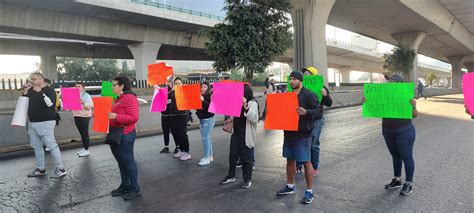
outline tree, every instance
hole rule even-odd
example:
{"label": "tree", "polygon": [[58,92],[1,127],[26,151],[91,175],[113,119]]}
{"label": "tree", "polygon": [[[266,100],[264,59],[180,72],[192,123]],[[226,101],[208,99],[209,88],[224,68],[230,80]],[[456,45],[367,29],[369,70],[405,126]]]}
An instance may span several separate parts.
{"label": "tree", "polygon": [[122,69],[117,68],[117,61],[113,59],[100,59],[80,58],[62,57],[58,57],[58,71],[60,79],[63,80],[86,81],[91,80],[109,80],[113,79],[116,75],[122,75],[131,78],[135,77],[135,73],[134,70],[128,70],[128,67],[124,67],[122,63]]}
{"label": "tree", "polygon": [[394,73],[398,73],[404,75],[406,78],[408,75],[412,70],[414,65],[413,65],[416,55],[416,54],[413,50],[405,48],[395,47],[392,51],[392,53],[385,53],[383,57],[384,60],[383,69],[387,71],[392,74]]}
{"label": "tree", "polygon": [[437,76],[433,73],[432,72],[428,74],[426,78],[426,82],[427,81],[429,86],[431,86],[433,82],[433,81],[437,79]]}
{"label": "tree", "polygon": [[273,58],[283,54],[292,44],[292,32],[290,31],[291,23],[288,15],[290,8],[289,2],[285,0],[275,0],[271,1],[261,0],[255,0],[250,3],[248,1],[234,0],[226,0],[226,5],[224,9],[228,12],[224,22],[207,31],[210,39],[206,44],[207,53],[213,58],[214,62],[213,67],[219,72],[234,69],[243,69],[248,82],[252,81],[254,73],[263,73],[266,67],[270,65]]}

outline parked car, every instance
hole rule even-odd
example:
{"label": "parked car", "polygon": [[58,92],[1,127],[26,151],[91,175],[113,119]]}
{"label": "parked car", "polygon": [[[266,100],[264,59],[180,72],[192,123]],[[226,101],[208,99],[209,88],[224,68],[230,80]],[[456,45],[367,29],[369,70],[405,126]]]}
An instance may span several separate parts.
{"label": "parked car", "polygon": [[287,82],[276,82],[275,85],[277,89],[277,93],[280,93],[287,92]]}

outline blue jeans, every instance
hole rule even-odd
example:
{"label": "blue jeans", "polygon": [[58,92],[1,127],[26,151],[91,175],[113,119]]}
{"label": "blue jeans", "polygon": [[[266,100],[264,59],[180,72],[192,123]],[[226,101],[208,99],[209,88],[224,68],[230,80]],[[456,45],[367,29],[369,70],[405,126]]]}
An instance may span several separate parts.
{"label": "blue jeans", "polygon": [[60,151],[55,139],[54,132],[55,127],[55,123],[54,119],[49,121],[37,122],[29,122],[28,133],[29,137],[31,146],[34,149],[36,161],[36,168],[41,169],[41,170],[45,169],[45,156],[43,147],[43,143],[49,149],[51,150],[50,153],[52,157],[57,168],[63,168],[63,165]]}
{"label": "blue jeans", "polygon": [[[311,161],[312,165],[315,170],[319,168],[320,144],[320,137],[325,121],[324,117],[320,118],[322,119],[315,120],[311,138]],[[297,162],[297,166],[302,166],[303,162]]]}
{"label": "blue jeans", "polygon": [[314,123],[314,128],[312,132],[311,145],[311,161],[314,169],[318,169],[319,168],[320,150],[320,137],[322,130],[323,127],[326,119],[322,118],[317,120]]}
{"label": "blue jeans", "polygon": [[120,145],[112,144],[110,148],[118,164],[122,181],[121,186],[129,186],[133,189],[138,188],[138,173],[137,168],[134,157],[134,144],[136,136],[136,131],[134,130],[127,134],[122,135],[122,137]]}
{"label": "blue jeans", "polygon": [[215,124],[215,119],[214,117],[210,117],[212,118],[200,119],[200,128],[201,138],[203,145],[203,149],[204,157],[207,158],[208,158],[213,155],[212,146],[212,140],[211,142],[210,135],[212,130]]}
{"label": "blue jeans", "polygon": [[414,173],[415,165],[413,155],[413,150],[416,134],[413,124],[411,124],[395,129],[391,129],[383,128],[382,131],[387,146],[392,157],[393,162],[394,174],[395,177],[401,177],[402,163],[403,162],[405,166],[405,173],[407,182],[412,182]]}

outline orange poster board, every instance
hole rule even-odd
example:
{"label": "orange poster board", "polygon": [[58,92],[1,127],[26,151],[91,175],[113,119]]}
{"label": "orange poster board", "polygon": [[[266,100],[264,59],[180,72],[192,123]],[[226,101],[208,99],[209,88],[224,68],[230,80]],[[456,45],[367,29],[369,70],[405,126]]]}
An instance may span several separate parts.
{"label": "orange poster board", "polygon": [[92,98],[94,107],[94,114],[93,127],[93,131],[105,133],[108,133],[109,127],[109,120],[108,116],[109,112],[111,112],[112,108],[112,104],[113,98],[108,96],[103,96],[105,97],[94,97]]}
{"label": "orange poster board", "polygon": [[178,110],[187,110],[198,109],[202,109],[202,103],[200,98],[201,94],[200,89],[200,84],[191,84],[187,85],[177,86],[175,88],[175,95],[177,107]]}
{"label": "orange poster board", "polygon": [[280,130],[298,131],[298,127],[299,117],[296,110],[299,105],[297,95],[295,92],[286,92],[288,93],[270,94],[267,95],[267,112],[265,121],[264,126],[265,129]]}
{"label": "orange poster board", "polygon": [[148,79],[147,81],[148,85],[160,85],[166,83],[169,76],[173,75],[173,68],[170,66],[166,65],[166,63],[162,62],[161,63],[153,64],[149,64],[148,67]]}

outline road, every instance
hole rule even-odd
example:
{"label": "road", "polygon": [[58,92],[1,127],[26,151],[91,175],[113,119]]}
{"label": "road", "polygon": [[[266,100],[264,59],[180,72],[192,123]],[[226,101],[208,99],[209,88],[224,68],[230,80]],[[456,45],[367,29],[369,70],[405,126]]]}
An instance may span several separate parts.
{"label": "road", "polygon": [[[464,113],[462,95],[449,95],[419,101],[420,116],[414,122],[416,127],[415,158],[416,167],[413,194],[407,197],[399,196],[398,190],[386,191],[383,186],[392,178],[391,158],[381,136],[381,119],[361,119],[361,107],[342,108],[325,112],[326,121],[321,140],[321,174],[314,180],[316,200],[310,205],[299,204],[305,185],[303,176],[299,174],[296,179],[297,194],[277,198],[274,193],[285,185],[285,159],[281,157],[283,131],[264,131],[262,122],[259,126],[256,147],[256,162],[251,189],[245,190],[240,188],[241,174],[238,168],[237,183],[222,186],[218,183],[226,174],[228,165],[229,135],[216,126],[212,133],[215,162],[205,168],[197,165],[202,153],[199,130],[189,132],[192,160],[183,163],[168,154],[158,154],[163,145],[162,136],[158,136],[136,139],[135,154],[139,170],[139,178],[143,196],[133,201],[127,201],[108,195],[119,183],[118,167],[107,145],[91,146],[91,157],[79,158],[74,154],[78,149],[61,150],[68,174],[63,180],[25,178],[34,168],[34,158],[32,154],[4,157],[0,156],[0,212],[226,212],[413,212],[418,211],[454,212],[474,212],[474,121]],[[51,158],[48,154],[48,172],[54,169]]]}

